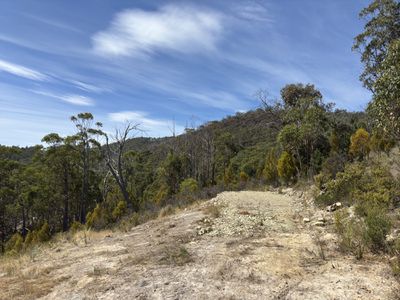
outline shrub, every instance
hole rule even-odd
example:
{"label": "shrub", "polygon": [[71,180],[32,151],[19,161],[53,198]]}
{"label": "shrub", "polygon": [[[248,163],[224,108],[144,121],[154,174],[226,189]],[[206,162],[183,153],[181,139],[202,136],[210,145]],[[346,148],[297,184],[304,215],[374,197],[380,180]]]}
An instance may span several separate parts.
{"label": "shrub", "polygon": [[224,184],[228,186],[236,183],[236,179],[234,169],[234,168],[231,163],[225,170],[224,173]]}
{"label": "shrub", "polygon": [[360,128],[351,136],[350,141],[351,141],[350,146],[349,152],[352,156],[357,158],[362,159],[368,155],[370,151],[370,142],[369,144],[370,137],[368,132],[363,128]]}
{"label": "shrub", "polygon": [[149,220],[149,216],[144,213],[138,214],[140,213],[135,212],[130,215],[123,217],[119,223],[118,224],[118,229],[124,232],[127,232],[131,230],[133,226],[134,227],[135,227]]}
{"label": "shrub", "polygon": [[346,160],[346,156],[337,152],[331,152],[329,155],[322,164],[322,167],[321,172],[327,175],[332,178],[336,177],[337,173],[342,172],[344,171],[345,167]]}
{"label": "shrub", "polygon": [[112,213],[113,220],[115,221],[119,219],[125,214],[127,209],[127,202],[122,200],[118,202]]}
{"label": "shrub", "polygon": [[241,172],[245,173],[247,176],[247,180],[251,177],[255,177],[257,173],[257,167],[252,164],[249,162],[248,162],[241,166]]}
{"label": "shrub", "polygon": [[11,253],[16,253],[20,252],[23,248],[23,238],[19,233],[15,233],[7,242],[5,245],[5,251]]}
{"label": "shrub", "polygon": [[50,240],[51,236],[50,228],[47,222],[46,221],[38,231],[36,235],[35,242],[45,242]]}
{"label": "shrub", "polygon": [[388,153],[395,145],[395,141],[389,137],[388,136],[385,132],[378,131],[374,131],[370,139],[370,147],[372,151],[379,152],[384,152]]}
{"label": "shrub", "polygon": [[242,171],[241,171],[239,175],[240,179],[240,181],[244,183],[248,181],[249,179],[249,177],[246,172]]}
{"label": "shrub", "polygon": [[83,224],[77,221],[75,221],[71,224],[70,229],[70,231],[73,233],[75,233],[80,230],[82,230],[84,226],[83,225]]}
{"label": "shrub", "polygon": [[278,173],[277,166],[278,162],[277,155],[275,149],[270,149],[267,155],[263,171],[263,176],[265,180],[269,183],[274,184],[276,184],[278,180]]}
{"label": "shrub", "polygon": [[391,260],[391,264],[392,270],[394,275],[398,277],[400,276],[400,238],[397,238],[394,243],[392,247],[391,251],[394,256]]}
{"label": "shrub", "polygon": [[281,179],[286,183],[289,183],[293,178],[296,174],[296,169],[295,165],[294,160],[291,154],[285,151],[281,154],[281,155],[278,161],[277,168],[278,174]]}
{"label": "shrub", "polygon": [[350,218],[348,216],[345,212],[341,211],[335,212],[335,227],[340,239],[340,247],[343,251],[352,253],[357,259],[362,259],[367,243],[367,234],[365,225],[362,219]]}
{"label": "shrub", "polygon": [[197,181],[193,178],[187,178],[180,183],[179,193],[182,195],[187,196],[191,196],[199,191],[199,186]]}
{"label": "shrub", "polygon": [[27,248],[32,245],[36,242],[38,238],[37,237],[37,232],[35,231],[29,231],[25,238],[24,244],[24,248]]}
{"label": "shrub", "polygon": [[[327,182],[318,184],[323,191],[320,195],[316,197],[316,202],[322,205],[330,205],[338,201],[348,204],[357,204],[357,213],[361,216],[366,216],[365,212],[368,207],[379,206],[387,207],[390,203],[390,199],[393,199],[396,191],[395,186],[395,182],[392,176],[388,170],[377,165],[367,165],[357,162],[346,166],[344,171],[337,173],[336,178],[328,180]],[[324,180],[317,177],[316,180]]]}
{"label": "shrub", "polygon": [[175,208],[173,206],[168,204],[169,205],[167,205],[161,209],[159,213],[159,217],[163,217],[173,214],[175,212]]}
{"label": "shrub", "polygon": [[141,221],[140,223],[140,215],[136,212],[134,212],[129,219],[129,221],[133,226],[137,226],[140,225]]}
{"label": "shrub", "polygon": [[326,188],[326,184],[331,178],[330,176],[325,173],[321,173],[315,176],[314,177],[314,181],[316,185],[316,187],[320,190],[325,190]]}
{"label": "shrub", "polygon": [[379,208],[373,208],[368,211],[367,217],[366,215],[365,222],[367,227],[366,234],[367,232],[368,241],[372,250],[376,251],[380,250],[384,250],[386,245],[386,236],[390,231],[391,227],[391,223],[386,214],[385,215],[385,211]]}
{"label": "shrub", "polygon": [[97,204],[93,211],[88,213],[86,220],[87,220],[86,225],[89,228],[96,229],[94,230],[99,230],[103,228],[105,228],[108,223],[105,210],[98,204]]}
{"label": "shrub", "polygon": [[390,232],[391,224],[383,209],[379,208],[370,208],[366,217],[365,218],[349,217],[349,214],[344,210],[340,210],[335,213],[335,227],[340,239],[340,245],[342,250],[344,251],[353,253],[357,259],[361,259],[365,248],[369,247],[372,251],[385,250],[386,244],[386,235]]}
{"label": "shrub", "polygon": [[164,203],[167,198],[168,198],[170,194],[170,190],[168,186],[164,184],[162,184],[159,189],[157,193],[156,192],[154,200],[157,204],[161,204]]}

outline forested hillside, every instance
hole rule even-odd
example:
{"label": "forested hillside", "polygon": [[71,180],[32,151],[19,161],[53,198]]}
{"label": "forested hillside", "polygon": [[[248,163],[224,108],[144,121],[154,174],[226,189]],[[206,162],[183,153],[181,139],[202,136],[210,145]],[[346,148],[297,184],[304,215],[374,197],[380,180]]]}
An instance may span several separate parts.
{"label": "forested hillside", "polygon": [[[290,151],[290,160],[297,160],[296,168],[281,175],[282,179],[289,182],[301,177],[310,178],[321,170],[322,163],[329,155],[331,147],[329,139],[337,138],[345,157],[351,134],[363,123],[364,114],[347,112],[338,110],[334,111],[323,103],[321,93],[313,85],[291,84],[282,89],[282,101],[272,106],[264,103],[262,108],[205,124],[197,128],[187,128],[185,133],[176,137],[164,138],[139,138],[129,139],[130,135],[140,129],[129,124],[120,130],[114,141],[101,131],[101,124],[95,124],[91,113],[84,113],[72,118],[71,126],[77,126],[77,135],[63,138],[53,132],[43,138],[44,147],[39,146],[30,148],[2,147],[2,211],[4,215],[1,226],[3,244],[16,230],[25,236],[46,224],[49,235],[58,231],[67,230],[75,222],[86,223],[87,214],[91,212],[89,220],[98,228],[114,222],[128,211],[133,212],[156,208],[189,196],[193,199],[201,195],[208,196],[206,191],[215,185],[215,190],[236,189],[243,188],[250,182],[259,184],[266,182],[276,185],[279,180],[278,171],[268,169],[272,162],[274,168],[280,156],[284,157]],[[305,130],[303,141],[297,130]],[[104,144],[105,138],[110,139],[109,144]],[[300,138],[296,144],[293,138]],[[294,128],[293,123],[301,125]]]}

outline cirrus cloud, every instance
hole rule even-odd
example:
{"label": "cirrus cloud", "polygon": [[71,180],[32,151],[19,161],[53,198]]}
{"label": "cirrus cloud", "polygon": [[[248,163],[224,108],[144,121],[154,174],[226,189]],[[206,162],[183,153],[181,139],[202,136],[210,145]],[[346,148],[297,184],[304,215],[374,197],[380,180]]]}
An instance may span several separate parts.
{"label": "cirrus cloud", "polygon": [[184,132],[184,127],[178,125],[174,125],[174,121],[172,120],[159,119],[151,118],[147,112],[139,111],[121,111],[119,112],[109,113],[108,116],[109,120],[117,123],[134,122],[139,125],[139,128],[147,133],[151,136],[159,136],[157,137],[166,136],[172,136],[174,129],[177,134]]}
{"label": "cirrus cloud", "polygon": [[48,77],[48,76],[38,71],[16,64],[7,61],[1,60],[0,61],[0,71],[6,72],[13,75],[37,81],[43,81],[49,78]]}
{"label": "cirrus cloud", "polygon": [[96,33],[92,38],[93,48],[96,53],[107,56],[136,56],[149,55],[157,51],[168,50],[184,53],[190,53],[208,51],[214,50],[222,32],[222,17],[219,13],[209,10],[203,10],[198,8],[187,6],[167,5],[155,11],[147,11],[139,9],[131,9],[122,11],[116,15],[108,29]]}
{"label": "cirrus cloud", "polygon": [[39,95],[40,95],[52,98],[58,99],[71,104],[81,106],[92,106],[96,103],[95,102],[92,98],[85,96],[74,94],[67,94],[63,95],[55,94],[50,92],[33,90],[33,92]]}

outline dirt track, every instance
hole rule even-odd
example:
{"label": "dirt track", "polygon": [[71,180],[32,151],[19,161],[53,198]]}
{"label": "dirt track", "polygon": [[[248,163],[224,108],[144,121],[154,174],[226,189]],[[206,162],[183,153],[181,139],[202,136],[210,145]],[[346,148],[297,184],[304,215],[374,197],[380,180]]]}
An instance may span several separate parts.
{"label": "dirt track", "polygon": [[[360,262],[337,251],[334,234],[330,233],[331,226],[321,227],[313,226],[313,222],[323,213],[306,204],[305,200],[294,194],[290,196],[269,192],[224,192],[214,199],[171,216],[158,219],[136,227],[127,233],[107,232],[86,235],[86,244],[83,234],[73,242],[64,240],[52,247],[24,257],[14,262],[0,263],[0,299],[29,299],[42,297],[42,299],[371,299],[399,299],[398,283],[391,275],[391,271],[385,262],[381,262],[372,257]],[[311,217],[311,223],[303,224],[303,217]]]}

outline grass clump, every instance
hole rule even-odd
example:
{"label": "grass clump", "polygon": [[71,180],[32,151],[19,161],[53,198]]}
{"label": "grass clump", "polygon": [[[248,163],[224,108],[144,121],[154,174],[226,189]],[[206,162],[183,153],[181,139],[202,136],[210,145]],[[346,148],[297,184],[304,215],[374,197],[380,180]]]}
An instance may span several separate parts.
{"label": "grass clump", "polygon": [[193,261],[193,259],[191,255],[187,249],[183,246],[179,246],[181,247],[174,247],[166,248],[161,259],[160,258],[160,262],[166,264],[170,264],[180,266],[182,266]]}
{"label": "grass clump", "polygon": [[161,218],[165,217],[169,215],[171,215],[175,213],[175,209],[172,205],[168,204],[169,205],[164,206],[159,212],[158,216]]}
{"label": "grass clump", "polygon": [[5,245],[5,252],[10,255],[18,253],[23,249],[23,244],[24,242],[23,238],[20,233],[15,233],[7,242]]}
{"label": "grass clump", "polygon": [[211,204],[204,208],[204,212],[214,218],[216,218],[220,217],[221,213],[221,208],[223,208],[219,205],[215,205]]}
{"label": "grass clump", "polygon": [[386,237],[389,233],[391,228],[391,223],[386,214],[385,210],[378,208],[371,208],[365,217],[355,216],[357,215],[351,216],[345,211],[341,210],[335,213],[335,223],[336,231],[340,238],[340,247],[343,251],[352,253],[357,259],[361,259],[366,249],[374,252],[385,251],[389,249],[386,241]]}
{"label": "grass clump", "polygon": [[336,230],[340,238],[339,245],[341,250],[345,252],[351,253],[358,259],[362,259],[367,245],[367,237],[366,228],[364,222],[360,219],[348,216],[348,214],[342,211],[335,212],[335,222]]}
{"label": "grass clump", "polygon": [[74,234],[75,233],[83,229],[84,229],[84,225],[81,223],[77,221],[75,221],[71,224],[70,228],[70,232]]}

